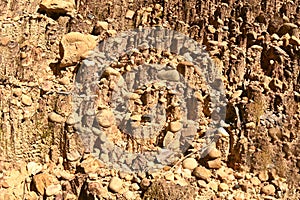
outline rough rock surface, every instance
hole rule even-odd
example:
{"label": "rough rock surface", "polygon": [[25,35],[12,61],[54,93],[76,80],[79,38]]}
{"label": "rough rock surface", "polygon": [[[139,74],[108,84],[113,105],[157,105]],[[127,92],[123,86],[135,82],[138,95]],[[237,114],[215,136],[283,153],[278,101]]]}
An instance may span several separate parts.
{"label": "rough rock surface", "polygon": [[[300,132],[300,1],[268,1],[264,0],[234,1],[230,0],[217,2],[213,1],[179,0],[169,1],[143,0],[110,1],[38,0],[18,1],[7,0],[0,3],[0,199],[179,199],[300,199],[300,159],[299,154]],[[103,152],[100,162],[90,157],[88,150],[83,148],[83,142],[76,133],[78,120],[73,114],[72,92],[78,67],[101,40],[114,36],[124,30],[129,30],[142,26],[156,26],[156,25],[175,30],[187,35],[206,47],[207,51],[222,74],[222,78],[228,102],[225,122],[230,126],[218,130],[220,138],[206,158],[196,153],[203,142],[203,136],[211,118],[210,107],[210,98],[207,88],[191,64],[174,54],[167,52],[145,49],[121,58],[104,73],[99,82],[99,87],[96,112],[103,123],[92,131],[99,142],[96,153]],[[156,140],[141,141],[130,138],[116,127],[116,121],[111,114],[101,112],[110,109],[109,98],[119,76],[131,71],[136,69],[139,64],[167,63],[170,70],[160,72],[159,77],[169,81],[178,81],[181,75],[187,78],[190,85],[196,88],[195,96],[199,102],[198,110],[200,119],[198,133],[190,148],[195,155],[186,152],[173,166],[165,166],[158,172],[143,172],[135,174],[125,174],[104,164],[107,159],[118,159],[117,155],[111,155],[108,150],[112,147],[103,142],[102,130],[108,135],[108,139],[129,152],[153,150],[155,146],[177,148],[180,144],[176,137],[184,125],[177,123],[182,121],[175,92],[165,89],[160,89],[162,94],[158,92],[159,85],[145,85],[133,93],[129,99],[129,108],[135,111],[130,118],[134,121],[133,125],[145,125],[155,119],[147,112],[157,102],[169,107],[167,121],[163,126],[167,130],[155,135]],[[112,179],[120,180],[123,187],[113,191],[109,185]],[[191,167],[183,167],[183,162],[192,158],[197,162]],[[94,123],[87,115],[84,119],[85,123],[90,125]],[[126,80],[132,78],[129,72]]]}

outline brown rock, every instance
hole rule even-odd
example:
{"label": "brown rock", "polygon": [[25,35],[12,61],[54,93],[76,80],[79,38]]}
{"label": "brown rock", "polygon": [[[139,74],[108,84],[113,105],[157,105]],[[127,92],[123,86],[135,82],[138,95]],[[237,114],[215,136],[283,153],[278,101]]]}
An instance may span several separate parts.
{"label": "brown rock", "polygon": [[225,183],[220,183],[222,184],[219,184],[218,188],[220,192],[221,190],[221,192],[229,190],[229,186]]}
{"label": "brown rock", "polygon": [[57,183],[58,181],[54,176],[49,174],[43,173],[42,174],[38,174],[33,177],[33,182],[36,189],[39,194],[44,195],[45,191],[46,188],[54,183]]}
{"label": "brown rock", "polygon": [[72,65],[78,62],[81,58],[85,58],[87,55],[88,51],[92,50],[96,47],[97,43],[97,41],[96,43],[97,37],[91,35],[87,35],[77,32],[71,32],[65,35],[64,35],[61,41],[62,48],[63,52],[62,51],[63,56],[61,62],[61,67],[64,67]]}
{"label": "brown rock", "polygon": [[261,185],[260,184],[261,182],[260,181],[257,177],[254,177],[250,179],[250,182],[255,186]]}
{"label": "brown rock", "polygon": [[196,159],[192,158],[186,158],[182,163],[183,168],[192,170],[195,169],[198,165],[198,163]]}
{"label": "brown rock", "polygon": [[212,169],[217,169],[221,168],[222,164],[221,160],[219,159],[215,159],[207,162],[209,168]]}
{"label": "brown rock", "polygon": [[208,156],[212,159],[218,158],[221,157],[221,153],[218,149],[214,148],[212,148],[209,153]]}
{"label": "brown rock", "polygon": [[225,172],[223,168],[219,169],[218,169],[216,173],[216,174],[218,177],[219,178],[222,180],[226,180],[228,177],[228,173]]}
{"label": "brown rock", "polygon": [[176,132],[182,129],[182,123],[179,121],[174,121],[170,123],[170,129],[172,132]]}
{"label": "brown rock", "polygon": [[99,161],[99,160],[92,157],[90,157],[86,159],[79,165],[84,169],[84,172],[88,174],[91,173],[96,173],[99,169],[104,167],[104,164]]}
{"label": "brown rock", "polygon": [[150,186],[151,182],[149,179],[145,178],[143,178],[140,184],[140,187],[144,190],[148,188]]}
{"label": "brown rock", "polygon": [[276,190],[275,189],[274,185],[270,184],[265,186],[264,185],[261,189],[261,192],[267,195],[274,195]]}
{"label": "brown rock", "polygon": [[46,194],[47,196],[51,196],[59,194],[62,190],[62,188],[60,184],[56,184],[58,185],[51,185],[46,188]]}
{"label": "brown rock", "polygon": [[64,117],[63,117],[60,115],[54,112],[51,112],[48,116],[51,121],[53,122],[60,123],[64,122]]}
{"label": "brown rock", "polygon": [[22,96],[21,100],[24,105],[28,106],[32,105],[32,98],[30,96],[26,95],[22,95]]}
{"label": "brown rock", "polygon": [[289,43],[297,46],[300,46],[300,39],[294,36],[292,36],[289,41]]}
{"label": "brown rock", "polygon": [[201,179],[206,180],[206,181],[210,178],[212,174],[211,174],[210,170],[206,169],[205,167],[199,166],[200,167],[196,167],[193,171],[193,175],[198,178]]}
{"label": "brown rock", "polygon": [[179,199],[186,200],[191,200],[196,199],[195,196],[196,190],[195,188],[190,186],[191,185],[183,186],[182,186],[173,182],[166,182],[168,181],[158,179],[154,181],[144,194],[144,199],[157,199],[162,200],[166,199],[171,200]]}
{"label": "brown rock", "polygon": [[42,1],[40,5],[40,9],[47,12],[48,13],[59,13],[63,14],[65,13],[69,13],[73,11],[75,11],[75,0],[42,0]]}
{"label": "brown rock", "polygon": [[22,95],[22,89],[20,88],[14,88],[12,91],[14,95],[18,97]]}
{"label": "brown rock", "polygon": [[82,157],[80,153],[78,152],[80,151],[75,150],[71,150],[71,152],[68,152],[67,155],[67,159],[70,161],[74,161],[78,160]]}
{"label": "brown rock", "polygon": [[120,178],[116,177],[113,177],[110,181],[109,186],[108,186],[110,190],[116,193],[120,192],[123,186],[123,182]]}
{"label": "brown rock", "polygon": [[262,171],[258,174],[258,178],[262,181],[267,181],[269,178],[267,171]]}
{"label": "brown rock", "polygon": [[97,119],[99,123],[102,127],[107,128],[111,126],[114,122],[114,115],[111,110],[106,109],[105,110],[101,110],[97,115]]}
{"label": "brown rock", "polygon": [[40,172],[43,168],[41,164],[37,163],[32,161],[33,162],[29,162],[27,165],[27,170],[30,175],[34,175]]}
{"label": "brown rock", "polygon": [[133,19],[133,17],[135,13],[134,11],[130,10],[129,9],[126,13],[125,18],[128,19]]}

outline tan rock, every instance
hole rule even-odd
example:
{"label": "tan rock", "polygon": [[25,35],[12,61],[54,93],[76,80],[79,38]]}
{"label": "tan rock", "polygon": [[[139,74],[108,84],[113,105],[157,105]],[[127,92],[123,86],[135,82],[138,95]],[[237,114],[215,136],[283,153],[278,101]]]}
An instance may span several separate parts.
{"label": "tan rock", "polygon": [[99,123],[102,127],[107,128],[111,126],[114,122],[115,118],[114,119],[114,114],[112,113],[113,112],[107,109],[103,109],[105,110],[101,110],[97,115],[97,119]]}
{"label": "tan rock", "polygon": [[206,169],[205,167],[199,166],[200,167],[196,167],[193,172],[193,175],[197,178],[202,179],[207,181],[211,176],[212,175],[210,171],[211,170]]}
{"label": "tan rock", "polygon": [[157,75],[159,79],[171,81],[179,81],[180,79],[180,75],[177,70],[161,70],[163,71],[159,71]]}
{"label": "tan rock", "polygon": [[50,120],[50,121],[58,123],[60,123],[64,122],[64,117],[63,117],[60,115],[54,112],[51,112],[48,116]]}
{"label": "tan rock", "polygon": [[0,44],[4,46],[5,46],[9,43],[10,39],[10,37],[6,36],[2,37],[1,35],[0,40]]}
{"label": "tan rock", "polygon": [[128,10],[126,13],[125,18],[129,19],[133,19],[135,12],[131,10]]}
{"label": "tan rock", "polygon": [[214,34],[216,31],[216,29],[211,25],[210,24],[207,28],[210,33]]}
{"label": "tan rock", "polygon": [[176,132],[182,129],[182,123],[179,121],[174,121],[170,123],[170,129],[172,132]]}
{"label": "tan rock", "polygon": [[75,0],[42,0],[41,4],[40,5],[40,9],[47,12],[48,13],[69,13],[76,10],[75,9],[76,5],[75,4]]}
{"label": "tan rock", "polygon": [[21,100],[24,105],[28,106],[32,105],[32,98],[30,96],[26,95],[22,95],[22,96]]}
{"label": "tan rock", "polygon": [[81,59],[87,57],[89,51],[94,49],[96,47],[97,43],[97,37],[91,35],[87,35],[77,32],[71,32],[65,35],[64,35],[61,41],[62,48],[63,52],[62,51],[63,56],[61,62],[61,67],[65,67],[70,66],[76,63]]}
{"label": "tan rock", "polygon": [[75,150],[71,150],[71,151],[67,153],[67,159],[70,161],[74,161],[78,160],[82,157],[80,153],[78,152],[80,151]]}
{"label": "tan rock", "polygon": [[207,187],[207,183],[203,180],[199,180],[198,179],[197,184],[200,188],[206,188]]}
{"label": "tan rock", "polygon": [[119,178],[117,177],[113,177],[110,181],[109,185],[108,186],[110,190],[116,193],[120,192],[123,186],[123,181]]}
{"label": "tan rock", "polygon": [[186,158],[182,163],[182,165],[184,169],[188,169],[192,170],[196,168],[198,165],[198,163],[196,159],[192,158]]}
{"label": "tan rock", "polygon": [[42,174],[38,174],[33,177],[33,182],[38,193],[42,195],[44,195],[45,191],[46,188],[51,185],[55,183],[58,183],[58,180],[52,175],[44,173],[40,173]]}
{"label": "tan rock", "polygon": [[222,184],[219,184],[218,188],[220,192],[221,190],[221,192],[229,190],[229,186],[225,183],[220,183]]}
{"label": "tan rock", "polygon": [[208,187],[214,191],[216,191],[214,192],[218,191],[218,183],[214,181],[210,181],[208,184]]}
{"label": "tan rock", "polygon": [[226,180],[228,177],[228,172],[227,174],[224,170],[224,168],[220,168],[222,169],[218,169],[216,172],[216,174],[218,177],[219,178],[222,180]]}
{"label": "tan rock", "polygon": [[104,164],[99,161],[99,160],[92,157],[90,157],[88,158],[81,163],[80,165],[84,170],[85,173],[96,173],[99,169],[104,167]]}
{"label": "tan rock", "polygon": [[208,156],[212,159],[218,158],[221,157],[221,153],[218,149],[214,148],[212,148],[208,154]]}
{"label": "tan rock", "polygon": [[174,133],[173,133],[169,131],[168,130],[164,138],[163,142],[163,146],[165,147],[169,146],[174,139]]}
{"label": "tan rock", "polygon": [[102,28],[104,30],[108,30],[108,26],[109,24],[107,22],[103,21],[97,21],[97,27]]}
{"label": "tan rock", "polygon": [[221,168],[222,164],[221,160],[219,159],[213,159],[215,160],[211,160],[207,162],[209,168],[213,169],[217,169]]}
{"label": "tan rock", "polygon": [[254,177],[250,179],[250,182],[255,186],[256,186],[260,185],[261,181],[256,177]]}
{"label": "tan rock", "polygon": [[124,193],[123,196],[124,196],[126,200],[135,200],[136,198],[136,197],[135,193],[131,191],[128,191]]}
{"label": "tan rock", "polygon": [[51,185],[46,188],[46,194],[47,196],[51,196],[59,194],[62,190],[62,188],[60,184],[54,185],[55,184]]}
{"label": "tan rock", "polygon": [[34,175],[42,171],[43,168],[41,164],[37,163],[32,161],[33,162],[29,162],[27,165],[27,170],[30,175]]}
{"label": "tan rock", "polygon": [[20,88],[14,88],[12,91],[14,95],[18,97],[22,95],[22,89]]}
{"label": "tan rock", "polygon": [[265,186],[264,185],[261,189],[261,192],[267,195],[274,195],[276,190],[275,189],[274,185],[270,184]]}
{"label": "tan rock", "polygon": [[136,115],[134,115],[130,117],[131,120],[136,121],[141,121],[142,117],[142,115],[138,114]]}
{"label": "tan rock", "polygon": [[294,36],[292,36],[289,41],[289,43],[295,45],[300,46],[300,39]]}
{"label": "tan rock", "polygon": [[170,181],[174,181],[174,173],[170,172],[169,172],[165,174],[165,179]]}
{"label": "tan rock", "polygon": [[262,171],[258,174],[258,178],[262,181],[266,181],[269,180],[269,176],[267,171]]}

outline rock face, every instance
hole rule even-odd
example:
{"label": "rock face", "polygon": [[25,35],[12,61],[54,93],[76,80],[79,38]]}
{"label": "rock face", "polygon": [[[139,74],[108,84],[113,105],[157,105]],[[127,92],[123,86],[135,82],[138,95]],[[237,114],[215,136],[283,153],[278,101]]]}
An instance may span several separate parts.
{"label": "rock face", "polygon": [[[90,199],[94,198],[115,199],[173,199],[283,199],[287,196],[292,199],[299,199],[300,168],[299,147],[300,143],[299,108],[300,98],[299,77],[300,15],[299,1],[270,1],[262,0],[240,1],[199,1],[191,0],[153,1],[132,0],[124,1],[92,0],[86,1],[64,0],[30,0],[26,1],[0,1],[0,199]],[[74,116],[72,96],[75,78],[82,60],[89,55],[89,51],[95,49],[98,43],[123,31],[150,26],[163,26],[187,35],[203,45],[214,62],[215,68],[221,72],[227,101],[226,123],[230,125],[219,128],[216,134],[220,138],[213,149],[206,156],[198,155],[198,150],[204,142],[203,137],[212,118],[218,118],[211,110],[211,95],[205,81],[192,65],[174,53],[150,49],[144,46],[115,60],[97,83],[96,120],[88,114],[81,118]],[[116,170],[89,157],[76,131],[81,130],[86,133],[92,132],[93,138],[84,142],[95,142],[94,155],[101,155],[102,161],[120,161],[118,154],[112,153],[113,146],[103,142],[108,140],[129,152],[144,152],[157,146],[178,149],[182,143],[183,136],[189,136],[190,131],[180,132],[187,127],[183,118],[180,99],[176,100],[177,93],[163,87],[158,83],[149,86],[143,78],[152,74],[141,69],[140,83],[145,85],[133,92],[128,101],[131,123],[128,127],[150,126],[155,120],[163,123],[164,130],[148,137],[147,141],[139,141],[140,134],[148,132],[143,129],[130,136],[115,125],[118,121],[109,110],[113,89],[119,86],[118,78],[123,75],[126,82],[135,85],[133,73],[139,65],[155,65],[159,71],[158,78],[167,82],[178,82],[183,76],[195,91],[194,95],[200,103],[195,107],[191,101],[187,106],[194,106],[188,117],[193,119],[194,111],[199,111],[197,134],[190,147],[197,161],[190,158],[181,161],[175,166],[165,166],[163,170],[170,170],[166,176],[162,172],[134,175],[130,178],[117,178],[123,188],[118,188],[117,184],[109,184],[117,174]],[[156,118],[154,108],[156,104],[166,105],[166,116]],[[139,160],[127,158],[126,162],[140,165]],[[192,187],[197,187],[197,196],[193,197]],[[85,127],[100,124],[91,131]],[[167,68],[162,70],[157,64],[161,64]],[[164,179],[159,183],[152,179]],[[176,38],[177,45],[183,42]],[[91,77],[91,72],[86,74],[87,78]],[[127,41],[129,46],[134,41]],[[85,126],[78,126],[82,121]],[[110,135],[105,139],[104,134]]]}

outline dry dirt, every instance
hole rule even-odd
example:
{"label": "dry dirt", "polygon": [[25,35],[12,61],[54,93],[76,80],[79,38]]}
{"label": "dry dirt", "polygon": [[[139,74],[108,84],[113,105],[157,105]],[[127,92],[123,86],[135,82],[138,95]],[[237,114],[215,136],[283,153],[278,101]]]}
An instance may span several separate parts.
{"label": "dry dirt", "polygon": [[[220,1],[174,0],[147,1],[137,0],[81,0],[28,0],[24,1],[0,0],[0,200],[23,199],[167,199],[223,199],[245,200],[252,199],[300,199],[300,18],[300,0],[290,1],[245,0],[241,1],[225,0]],[[191,64],[178,55],[167,51],[147,48],[137,50],[133,54],[120,56],[99,79],[95,109],[99,126],[93,130],[97,152],[101,159],[95,159],[83,145],[86,141],[78,136],[78,132],[85,130],[74,117],[74,88],[81,63],[99,43],[124,31],[140,27],[160,26],[185,34],[205,47],[216,67],[221,71],[227,103],[226,117],[224,129],[219,129],[220,137],[206,157],[198,152],[209,124],[212,120],[210,97],[206,84]],[[176,137],[182,128],[182,116],[180,110],[180,100],[173,91],[155,84],[143,85],[131,94],[129,104],[133,126],[146,126],[151,120],[149,113],[154,104],[162,104],[166,110],[166,117],[162,131],[155,132],[154,139],[144,140],[134,139],[118,127],[116,118],[111,111],[112,92],[118,77],[137,69],[139,65],[162,64],[169,66],[171,73],[163,71],[158,75],[167,79],[176,79],[179,74],[186,78],[190,87],[196,90],[198,129],[189,150],[179,155],[177,160],[158,171],[148,171],[136,173],[128,173],[110,166],[107,161],[118,162],[118,155],[113,154],[109,143],[103,143],[101,134],[105,134],[111,143],[118,146],[125,152],[142,152],[168,146],[176,146]],[[91,126],[96,122],[85,116],[84,123]],[[89,77],[92,72],[82,75]],[[128,74],[127,81],[133,79]],[[129,162],[135,163],[132,157]]]}

